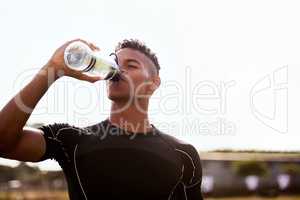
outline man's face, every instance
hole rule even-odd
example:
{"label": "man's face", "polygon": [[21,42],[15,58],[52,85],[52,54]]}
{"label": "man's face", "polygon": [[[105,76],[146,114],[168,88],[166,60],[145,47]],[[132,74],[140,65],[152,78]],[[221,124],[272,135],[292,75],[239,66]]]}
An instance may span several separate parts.
{"label": "man's face", "polygon": [[131,99],[144,98],[146,96],[150,97],[150,95],[154,92],[155,88],[155,83],[152,81],[157,77],[154,64],[149,58],[139,51],[128,48],[120,49],[116,54],[118,59],[118,63],[122,72],[122,76],[123,80],[122,79],[116,82],[111,81],[107,81],[107,93],[110,100],[117,101],[129,102],[127,101]]}

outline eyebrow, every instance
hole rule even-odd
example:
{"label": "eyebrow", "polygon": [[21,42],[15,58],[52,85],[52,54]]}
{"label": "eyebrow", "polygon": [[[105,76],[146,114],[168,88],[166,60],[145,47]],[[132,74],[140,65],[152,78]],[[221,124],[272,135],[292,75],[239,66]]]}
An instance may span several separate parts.
{"label": "eyebrow", "polygon": [[[138,60],[131,58],[127,59],[124,60],[127,62],[134,62],[140,65],[142,65]],[[114,52],[113,52],[108,55],[110,56],[115,56],[115,60],[117,64],[119,64],[118,61],[118,57],[116,53]]]}
{"label": "eyebrow", "polygon": [[137,60],[135,59],[125,59],[126,62],[134,62],[140,65],[142,64]]}

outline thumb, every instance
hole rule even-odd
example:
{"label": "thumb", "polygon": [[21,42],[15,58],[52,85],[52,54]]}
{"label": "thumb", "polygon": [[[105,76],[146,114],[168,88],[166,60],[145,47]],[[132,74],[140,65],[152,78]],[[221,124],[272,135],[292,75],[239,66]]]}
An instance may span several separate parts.
{"label": "thumb", "polygon": [[103,80],[103,78],[99,76],[86,74],[87,73],[81,73],[77,78],[81,80],[86,81],[93,83],[100,80]]}

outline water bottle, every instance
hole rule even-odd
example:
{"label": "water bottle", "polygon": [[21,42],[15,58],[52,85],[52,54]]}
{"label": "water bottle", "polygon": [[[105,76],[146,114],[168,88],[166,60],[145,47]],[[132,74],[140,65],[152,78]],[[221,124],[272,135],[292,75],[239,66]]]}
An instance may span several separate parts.
{"label": "water bottle", "polygon": [[101,76],[105,80],[118,81],[120,77],[120,73],[118,64],[116,62],[113,58],[108,56],[106,57],[102,55],[98,52],[92,51],[89,46],[84,43],[80,41],[76,41],[69,44],[66,48],[64,54],[64,60],[66,65],[70,68],[75,70],[89,73]]}

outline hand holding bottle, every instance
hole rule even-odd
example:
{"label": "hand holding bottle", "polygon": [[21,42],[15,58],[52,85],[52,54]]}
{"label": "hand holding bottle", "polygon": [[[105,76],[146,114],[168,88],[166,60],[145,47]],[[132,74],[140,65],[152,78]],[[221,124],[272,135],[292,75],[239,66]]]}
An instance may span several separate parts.
{"label": "hand holding bottle", "polygon": [[119,67],[117,63],[117,59],[115,54],[111,54],[115,56],[114,57],[102,55],[99,51],[93,51],[87,44],[80,41],[76,41],[69,44],[66,48],[64,54],[64,60],[66,65],[70,68],[79,71],[87,73],[92,75],[96,75],[101,77],[105,80],[109,80],[116,81],[119,79],[120,71]]}
{"label": "hand holding bottle", "polygon": [[85,44],[93,51],[100,51],[100,49],[96,46],[91,43],[88,42],[81,39],[76,39],[67,42],[58,48],[47,63],[46,66],[48,70],[52,70],[55,74],[55,78],[57,79],[63,76],[69,76],[77,79],[86,81],[91,82],[95,82],[99,80],[103,80],[103,77],[95,75],[85,73],[82,71],[73,69],[73,68],[68,67],[65,63],[64,54],[65,56],[65,50],[71,43],[79,41]]}

